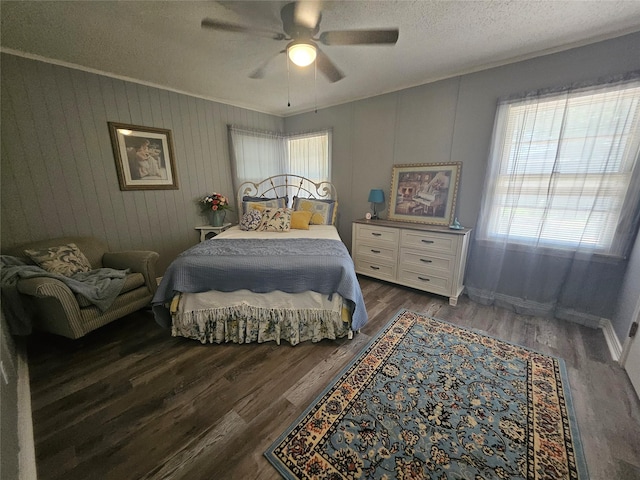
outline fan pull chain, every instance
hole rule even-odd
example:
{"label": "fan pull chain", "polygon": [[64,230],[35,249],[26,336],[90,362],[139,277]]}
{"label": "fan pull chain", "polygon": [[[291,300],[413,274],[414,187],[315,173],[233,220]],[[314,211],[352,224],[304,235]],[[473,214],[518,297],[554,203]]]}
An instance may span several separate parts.
{"label": "fan pull chain", "polygon": [[290,101],[290,63],[289,57],[287,52],[286,58],[287,56],[287,96],[288,100],[287,105],[289,107],[291,106]]}
{"label": "fan pull chain", "polygon": [[317,57],[314,61],[314,94],[315,100],[314,98],[315,106],[314,113],[318,114],[317,113]]}

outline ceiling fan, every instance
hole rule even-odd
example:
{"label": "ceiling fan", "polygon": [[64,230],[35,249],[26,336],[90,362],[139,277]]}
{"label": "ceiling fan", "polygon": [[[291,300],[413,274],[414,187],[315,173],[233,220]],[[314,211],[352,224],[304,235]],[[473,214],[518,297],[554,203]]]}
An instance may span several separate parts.
{"label": "ceiling fan", "polygon": [[285,40],[289,42],[285,49],[268,59],[250,74],[250,78],[263,78],[266,66],[275,56],[286,52],[293,63],[300,66],[307,66],[315,61],[317,69],[331,82],[337,82],[345,76],[322,50],[318,47],[318,43],[329,46],[338,45],[357,45],[396,44],[399,34],[399,28],[382,29],[325,31],[318,35],[322,14],[317,1],[306,1],[303,0],[286,4],[281,10],[280,14],[282,21],[283,33],[257,27],[252,27],[235,24],[204,17],[201,23],[201,27],[215,30],[256,35],[279,41]]}

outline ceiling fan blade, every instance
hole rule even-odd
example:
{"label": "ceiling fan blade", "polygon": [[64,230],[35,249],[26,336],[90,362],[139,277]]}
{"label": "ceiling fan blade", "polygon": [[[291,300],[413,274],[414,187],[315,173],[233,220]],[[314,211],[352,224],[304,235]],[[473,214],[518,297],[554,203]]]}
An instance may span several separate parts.
{"label": "ceiling fan blade", "polygon": [[321,2],[317,0],[301,0],[295,3],[294,16],[294,20],[296,24],[302,25],[307,28],[313,30],[317,28],[321,19]]}
{"label": "ceiling fan blade", "polygon": [[281,10],[281,18],[284,32],[292,39],[297,39],[304,38],[309,39],[313,37],[318,33],[321,16],[319,9],[319,3],[314,0],[302,0],[302,1],[287,3]]}
{"label": "ceiling fan blade", "polygon": [[375,44],[396,44],[399,34],[399,29],[395,29],[375,30],[356,30],[334,31],[327,31],[322,33],[319,38],[320,42],[325,45],[352,45]]}
{"label": "ceiling fan blade", "polygon": [[201,27],[206,28],[223,31],[241,33],[247,33],[277,40],[282,40],[286,38],[284,34],[266,29],[264,29],[257,27],[249,27],[208,18],[204,18],[201,22]]}
{"label": "ceiling fan blade", "polygon": [[316,58],[316,65],[317,69],[323,73],[327,78],[330,82],[334,83],[340,80],[345,76],[333,63],[325,53],[318,48],[316,48],[317,55]]}
{"label": "ceiling fan blade", "polygon": [[249,78],[256,79],[260,79],[264,78],[266,68],[271,61],[279,55],[286,52],[286,50],[282,50],[270,57],[265,61],[249,75]]}

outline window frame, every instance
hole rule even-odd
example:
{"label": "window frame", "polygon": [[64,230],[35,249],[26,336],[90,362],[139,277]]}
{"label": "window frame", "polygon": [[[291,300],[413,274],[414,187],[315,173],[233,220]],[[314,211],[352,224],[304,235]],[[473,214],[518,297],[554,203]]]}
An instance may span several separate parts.
{"label": "window frame", "polygon": [[[315,181],[331,181],[331,159],[332,129],[325,129],[301,133],[287,133],[260,131],[229,125],[230,155],[231,159],[233,182],[236,190],[246,181],[257,182],[274,175],[287,174],[294,174],[309,178]],[[326,178],[311,178],[308,171],[301,169],[292,170],[290,140],[299,140],[306,137],[325,137],[326,155]],[[259,172],[249,176],[248,172]],[[268,164],[263,160],[268,158]]]}
{"label": "window frame", "polygon": [[[640,187],[638,167],[640,147],[640,82],[636,80],[619,85],[611,85],[586,88],[576,92],[557,92],[534,98],[528,97],[500,102],[497,109],[488,168],[488,187],[483,204],[485,220],[479,223],[478,240],[485,242],[500,242],[524,248],[534,247],[548,252],[553,250],[568,251],[587,250],[594,254],[618,257],[623,255],[626,247],[621,246],[616,227],[632,201],[630,190]],[[518,128],[518,122],[513,119],[513,115],[527,115],[526,108],[544,109],[551,103],[564,101],[563,123],[576,107],[569,102],[574,101],[578,107],[587,100],[602,96],[601,105],[603,109],[610,100],[605,95],[620,90],[624,99],[630,101],[633,120],[629,123],[627,145],[627,150],[619,161],[623,171],[591,173],[586,174],[577,170],[569,173],[549,172],[543,174],[539,184],[548,186],[551,181],[556,186],[564,180],[605,174],[609,178],[624,176],[622,181],[614,182],[616,186],[612,191],[618,191],[620,186],[624,186],[624,193],[604,197],[618,200],[616,204],[605,207],[609,221],[600,222],[607,234],[596,240],[583,241],[585,227],[581,227],[582,237],[574,241],[563,235],[554,236],[554,231],[543,234],[546,238],[540,238],[540,231],[526,231],[526,225],[521,231],[522,235],[510,233],[511,224],[503,224],[504,214],[510,209],[535,208],[535,202],[526,204],[518,200],[511,202],[503,200],[510,193],[500,185],[509,185],[516,179],[523,181],[530,180],[536,175],[529,173],[513,174],[517,155],[512,154],[517,143],[514,139],[514,129]],[[555,144],[554,169],[558,158],[558,152],[564,147],[569,138],[564,134],[566,130],[561,129],[558,135],[543,143],[543,148]],[[557,200],[570,195],[572,191],[566,188],[557,193],[546,191],[544,198]],[[546,210],[563,211],[558,207],[553,208],[548,200],[542,208]],[[539,191],[529,196],[535,199],[543,198],[543,194]],[[528,133],[532,139],[537,133],[534,125]],[[600,186],[593,190],[593,197],[598,198]],[[589,131],[586,127],[581,138],[587,138]],[[589,220],[583,220],[584,225],[589,226]],[[582,165],[574,161],[579,170]],[[610,154],[604,163],[610,162]],[[581,212],[577,206],[573,211]],[[530,146],[531,141],[523,143]],[[536,215],[528,218],[535,219]]]}

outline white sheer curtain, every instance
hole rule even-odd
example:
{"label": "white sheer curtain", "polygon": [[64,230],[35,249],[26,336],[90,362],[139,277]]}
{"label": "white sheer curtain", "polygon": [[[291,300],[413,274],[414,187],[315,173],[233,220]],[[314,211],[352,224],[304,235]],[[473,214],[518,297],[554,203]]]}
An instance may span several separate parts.
{"label": "white sheer curtain", "polygon": [[256,182],[275,175],[288,173],[303,176],[315,181],[329,181],[331,173],[331,130],[326,130],[306,133],[286,134],[271,132],[257,131],[229,125],[231,163],[234,183],[234,189],[238,189],[239,185],[246,181]]}
{"label": "white sheer curtain", "polygon": [[256,131],[229,126],[231,164],[235,190],[237,190],[240,184],[246,181],[256,182],[271,176],[287,172],[287,155],[286,135],[272,132]]}
{"label": "white sheer curtain", "polygon": [[288,137],[288,164],[290,172],[309,178],[315,181],[329,181],[331,174],[330,154],[331,136],[331,131],[324,131],[300,134],[293,134]]}
{"label": "white sheer curtain", "polygon": [[480,216],[470,258],[466,283],[469,297],[483,303],[497,303],[520,312],[545,315],[610,318],[626,263],[624,259],[637,233],[640,195],[640,169],[637,164],[640,147],[640,78],[635,73],[595,86],[568,88],[562,91],[532,93],[523,98],[501,100],[498,106]]}

